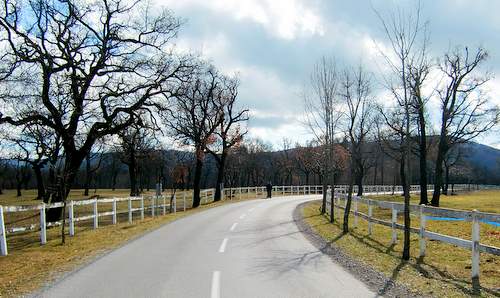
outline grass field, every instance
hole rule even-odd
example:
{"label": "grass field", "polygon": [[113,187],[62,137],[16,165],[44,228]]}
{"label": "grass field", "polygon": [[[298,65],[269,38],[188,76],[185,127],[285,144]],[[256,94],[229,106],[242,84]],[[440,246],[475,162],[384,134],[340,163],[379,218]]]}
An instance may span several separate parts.
{"label": "grass field", "polygon": [[[37,192],[33,189],[27,190],[22,190],[22,196],[17,198],[17,191],[12,189],[8,189],[4,190],[4,194],[0,196],[0,205],[34,205],[42,203],[40,200],[36,200],[36,196]],[[68,197],[68,200],[82,200],[87,199],[90,197],[98,195],[100,197],[127,197],[130,193],[130,189],[118,189],[114,190],[108,189],[99,189],[95,192],[93,189],[89,190],[89,196],[84,196],[84,189],[72,189]],[[154,190],[144,192],[143,196],[154,195]]]}
{"label": "grass field", "polygon": [[[351,233],[343,235],[338,221],[331,225],[327,217],[319,214],[320,202],[314,202],[304,207],[303,214],[307,223],[326,240],[338,246],[345,252],[364,263],[371,266],[397,281],[424,295],[444,297],[464,297],[476,294],[473,290],[471,279],[471,251],[436,241],[427,241],[427,255],[422,259],[416,258],[418,254],[418,235],[411,234],[411,259],[408,263],[401,262],[402,244],[402,231],[398,231],[398,243],[391,246],[391,228],[374,224],[373,234],[368,237],[368,225],[364,220],[359,219],[357,228],[351,228]],[[442,207],[467,210],[476,209],[487,212],[495,212],[500,213],[500,191],[480,191],[454,196],[442,196]],[[480,279],[482,296],[491,297],[500,296],[500,257],[488,254],[481,254],[481,267]],[[452,221],[427,221],[427,230],[466,239],[471,239],[471,223]],[[481,224],[481,243],[500,247],[500,228],[487,224]],[[390,211],[374,207],[373,214],[375,218],[390,219]],[[380,196],[376,199],[402,201],[401,196]],[[416,217],[412,217],[412,226],[417,227],[420,220]],[[366,208],[360,204],[359,212],[367,212]],[[402,224],[403,219],[400,214],[397,221]],[[350,219],[351,226],[353,221],[353,215]]]}
{"label": "grass field", "polygon": [[[476,209],[483,212],[500,213],[500,190],[483,190],[481,191],[475,191],[464,193],[459,193],[455,195],[450,195],[448,196],[442,195],[440,199],[440,207],[445,208],[468,210]],[[397,201],[402,202],[403,200],[402,196],[398,195],[381,195],[379,196],[370,196],[370,198],[388,201]],[[414,194],[411,196],[411,204],[419,204],[419,196]],[[433,195],[429,194],[429,201]]]}
{"label": "grass field", "polygon": [[[147,217],[143,220],[136,220],[137,214],[135,215],[133,224],[128,224],[126,218],[119,218],[117,225],[111,225],[108,218],[99,219],[100,225],[97,230],[92,230],[92,220],[75,226],[76,232],[75,237],[66,237],[66,245],[61,245],[60,236],[60,228],[47,229],[47,237],[48,241],[46,245],[40,247],[38,231],[19,233],[7,236],[9,248],[9,256],[0,256],[0,297],[7,297],[18,296],[29,293],[52,281],[63,273],[70,271],[104,253],[123,244],[128,241],[171,221],[206,209],[241,200],[234,198],[233,202],[228,200],[215,203],[208,203],[195,209],[190,209],[185,212],[179,212],[151,218]],[[249,199],[254,199],[256,194],[250,193]],[[12,202],[12,198],[6,198],[3,202]],[[24,198],[22,202],[30,202],[30,198]],[[121,194],[127,194],[126,189]],[[102,195],[108,191],[101,191]],[[242,200],[248,197],[242,196]]]}

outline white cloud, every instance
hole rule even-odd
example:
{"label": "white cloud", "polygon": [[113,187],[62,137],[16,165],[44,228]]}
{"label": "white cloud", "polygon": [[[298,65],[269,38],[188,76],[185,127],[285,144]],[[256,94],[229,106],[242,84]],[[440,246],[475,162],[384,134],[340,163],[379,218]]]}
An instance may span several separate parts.
{"label": "white cloud", "polygon": [[204,7],[218,13],[225,14],[236,20],[247,20],[259,24],[276,37],[288,40],[294,39],[301,35],[324,35],[323,22],[319,14],[307,6],[305,1],[295,0],[214,0],[210,1],[202,0],[185,0],[181,1],[171,0],[156,0],[160,3],[169,7],[175,10],[193,6]]}

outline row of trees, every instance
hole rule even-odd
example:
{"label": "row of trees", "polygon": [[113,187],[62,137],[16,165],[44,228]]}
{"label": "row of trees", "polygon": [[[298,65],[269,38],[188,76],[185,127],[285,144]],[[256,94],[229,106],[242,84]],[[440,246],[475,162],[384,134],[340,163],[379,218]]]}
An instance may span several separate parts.
{"label": "row of trees", "polygon": [[[274,185],[321,185],[324,180],[322,174],[323,155],[322,150],[315,142],[308,141],[304,144],[295,144],[284,138],[277,148],[256,139],[247,138],[241,143],[232,149],[226,158],[223,182],[226,188],[230,187],[262,185],[270,182]],[[190,151],[165,150],[151,138],[145,138],[148,142],[141,142],[155,146],[143,145],[135,147],[136,180],[135,189],[140,192],[153,190],[159,180],[164,188],[192,188],[195,169],[195,155]],[[128,150],[118,144],[109,151],[104,151],[103,146],[99,146],[85,160],[77,173],[74,188],[83,189],[83,195],[95,194],[98,189],[131,189],[129,158]],[[471,183],[494,184],[500,183],[500,158],[495,165],[495,160],[500,154],[495,155],[495,149],[473,143],[456,146],[445,161],[443,194],[452,183]],[[364,175],[360,185],[373,184],[400,185],[399,163],[386,155],[392,152],[390,147],[383,147],[385,142],[370,139],[366,146]],[[23,189],[37,188],[37,180],[33,169],[24,160],[0,160],[0,188]],[[205,159],[201,177],[201,188],[216,187],[218,176],[218,163],[212,155],[208,154]],[[347,149],[348,143],[346,139],[335,147],[342,153],[338,156],[343,157],[344,168],[336,172],[335,181],[339,184],[348,184],[351,176],[347,161],[349,157]],[[433,168],[437,152],[438,137],[429,138],[428,167]],[[48,186],[50,168],[42,168],[41,175],[43,184]],[[418,169],[419,163],[417,154],[413,151],[409,168]],[[476,162],[478,158],[492,160],[493,164],[487,169]],[[410,173],[410,184],[419,184],[419,173]],[[429,170],[427,180],[431,185],[434,181],[433,172]]]}
{"label": "row of trees", "polygon": [[[343,221],[343,230],[347,234],[352,192],[354,182],[359,186],[358,196],[362,194],[362,182],[370,161],[368,140],[377,143],[386,156],[399,164],[400,180],[404,190],[404,220],[405,230],[403,259],[409,259],[409,231],[410,225],[409,206],[410,198],[409,187],[411,174],[418,169],[421,188],[420,203],[438,206],[444,183],[444,169],[449,167],[459,145],[468,142],[497,125],[499,121],[499,109],[489,99],[484,86],[492,76],[480,70],[489,55],[482,47],[472,50],[467,47],[456,47],[447,52],[440,58],[432,58],[428,50],[429,38],[427,23],[422,20],[420,3],[410,11],[400,9],[387,15],[377,12],[388,42],[377,44],[385,63],[383,75],[377,76],[385,89],[378,101],[374,88],[375,76],[363,67],[338,67],[333,58],[323,58],[317,64],[311,78],[311,92],[305,97],[307,122],[310,129],[316,136],[317,141],[325,147],[324,170],[329,184],[335,185],[334,172],[340,165],[333,152],[339,140],[346,140],[349,157],[349,193]],[[437,139],[433,163],[434,191],[430,203],[427,194],[430,139]],[[432,101],[438,102],[439,116],[435,120],[428,115]],[[418,156],[419,163],[417,168],[411,167],[414,154]],[[439,128],[435,133],[437,137],[432,137],[434,125]],[[326,199],[324,195],[323,202],[323,213]]]}
{"label": "row of trees", "polygon": [[[89,2],[4,0],[0,10],[0,108],[0,127],[5,135],[3,150],[33,169],[37,181],[39,197],[48,202],[65,202],[70,190],[75,184],[77,176],[83,164],[87,191],[94,174],[100,166],[101,151],[119,152],[119,160],[128,166],[132,196],[138,193],[138,175],[145,171],[139,161],[164,146],[163,137],[173,137],[185,145],[194,147],[196,156],[194,208],[199,205],[200,178],[205,154],[210,153],[218,160],[219,172],[223,175],[226,156],[231,148],[238,145],[245,133],[244,122],[248,119],[247,110],[238,107],[237,100],[239,82],[236,77],[222,74],[215,67],[192,54],[177,52],[173,42],[183,23],[169,11],[150,6],[149,2],[121,0],[102,0]],[[48,220],[58,219],[65,208],[49,210]],[[42,170],[47,167],[49,172],[48,187],[44,187]],[[160,165],[155,181],[160,182],[165,174]],[[178,170],[177,176],[182,180],[182,170]],[[114,159],[115,170],[119,167]]]}

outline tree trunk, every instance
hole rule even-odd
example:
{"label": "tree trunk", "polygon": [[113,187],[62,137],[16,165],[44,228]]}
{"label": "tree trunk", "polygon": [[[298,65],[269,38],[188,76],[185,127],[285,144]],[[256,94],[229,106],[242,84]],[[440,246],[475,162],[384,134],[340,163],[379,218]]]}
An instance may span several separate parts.
{"label": "tree trunk", "polygon": [[222,190],[221,187],[223,183],[224,179],[225,162],[226,158],[226,154],[223,152],[221,155],[220,159],[218,161],[218,172],[216,184],[216,188],[214,197],[214,201],[220,201],[222,196],[221,194]]}
{"label": "tree trunk", "polygon": [[443,190],[443,194],[445,195],[449,195],[448,191],[449,183],[449,178],[450,166],[446,165],[446,162],[445,164],[445,181]]}
{"label": "tree trunk", "polygon": [[381,157],[381,169],[380,167],[381,171],[381,184],[384,185],[385,185],[384,176],[384,165],[385,167],[384,158],[384,154],[382,154]]}
{"label": "tree trunk", "polygon": [[401,183],[403,190],[403,196],[406,196],[407,190],[407,186],[404,179],[406,179],[405,168],[405,162],[403,157],[400,162],[400,177]]}
{"label": "tree trunk", "polygon": [[138,196],[139,192],[137,182],[137,166],[136,161],[135,150],[131,150],[130,155],[130,159],[128,165],[129,172],[130,186],[130,196]]}
{"label": "tree trunk", "polygon": [[115,170],[112,174],[112,191],[115,191],[116,187],[117,181],[118,172],[116,171]]}
{"label": "tree trunk", "polygon": [[419,109],[418,113],[419,119],[420,132],[419,141],[419,156],[420,178],[420,204],[428,205],[427,182],[427,141],[426,132],[425,117],[423,105]]}
{"label": "tree trunk", "polygon": [[89,191],[91,176],[91,166],[90,153],[89,153],[86,158],[86,169],[85,173],[86,173],[85,177],[84,190],[84,196],[89,196]]}
{"label": "tree trunk", "polygon": [[[62,173],[62,177],[59,178],[55,177],[56,180],[54,184],[58,186],[59,190],[57,193],[53,194],[50,200],[52,203],[61,202],[65,202],[69,194],[75,180],[79,168],[85,157],[85,155],[81,155],[76,153],[71,154],[67,152],[64,168]],[[46,209],[46,220],[49,222],[53,222],[61,220],[63,213],[63,207],[54,208]],[[62,233],[64,232],[64,225],[62,225]],[[61,238],[63,238],[62,234]]]}
{"label": "tree trunk", "polygon": [[403,187],[404,197],[404,212],[403,210],[404,218],[404,240],[402,260],[410,260],[410,224],[411,226],[410,217],[410,201],[409,184],[407,172],[407,163],[410,160],[406,160],[407,156],[407,151],[402,156],[400,165],[400,169],[401,183]]}
{"label": "tree trunk", "polygon": [[[326,179],[323,179],[322,194],[322,199],[321,214],[325,214],[326,210],[327,191],[327,188]],[[332,196],[333,198],[333,193]]]}
{"label": "tree trunk", "polygon": [[16,184],[17,196],[17,197],[21,197],[22,195],[22,191],[21,193],[22,187],[22,181],[19,179],[18,179]]}
{"label": "tree trunk", "polygon": [[353,189],[353,173],[351,173],[349,181],[349,185],[348,194],[347,203],[345,207],[344,213],[343,224],[343,233],[346,234],[347,234],[349,230],[348,225],[349,220],[349,216],[351,205]]}
{"label": "tree trunk", "polygon": [[431,205],[437,207],[439,207],[439,203],[442,185],[443,185],[443,171],[444,157],[447,151],[447,146],[445,145],[446,139],[445,141],[443,137],[441,137],[438,149],[438,152],[436,160],[435,171],[435,182],[433,196],[431,201]]}
{"label": "tree trunk", "polygon": [[357,197],[358,196],[362,196],[363,192],[363,174],[362,170],[358,170],[355,175],[356,177],[356,184],[358,187]]}
{"label": "tree trunk", "polygon": [[42,175],[41,171],[41,167],[39,165],[35,165],[32,167],[35,174],[36,181],[37,187],[37,200],[42,200],[45,196],[45,189]]}
{"label": "tree trunk", "polygon": [[201,178],[202,174],[203,162],[201,159],[201,157],[197,157],[196,160],[193,190],[193,206],[191,207],[195,208],[199,206],[201,201],[200,194],[200,188]]}

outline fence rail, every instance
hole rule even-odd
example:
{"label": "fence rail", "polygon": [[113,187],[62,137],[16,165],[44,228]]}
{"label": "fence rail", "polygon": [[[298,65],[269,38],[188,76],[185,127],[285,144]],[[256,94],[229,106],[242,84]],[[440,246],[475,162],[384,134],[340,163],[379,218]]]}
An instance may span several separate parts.
{"label": "fence rail", "polygon": [[[92,220],[92,228],[98,229],[101,217],[111,218],[112,224],[117,224],[119,215],[128,214],[124,217],[129,223],[133,223],[134,213],[139,212],[141,221],[145,216],[146,211],[153,217],[160,214],[165,215],[167,211],[178,212],[177,200],[182,198],[180,210],[186,212],[188,194],[184,192],[178,195],[170,195],[142,197],[109,198],[68,201],[66,206],[61,202],[28,206],[0,206],[0,255],[7,255],[7,235],[40,230],[40,243],[45,244],[47,240],[47,228],[61,225],[63,221],[51,222],[46,222],[46,210],[54,208],[67,208],[67,223],[70,236],[75,235],[75,223]],[[266,197],[266,187],[259,186],[222,189],[222,200],[250,198]],[[301,195],[323,194],[323,185],[302,185],[300,186],[272,186],[272,196]],[[5,213],[30,212],[34,214],[28,218],[39,218],[38,222],[17,226],[6,227]],[[397,193],[402,191],[401,186],[379,185],[366,185],[363,191],[377,194],[390,193]],[[214,200],[215,194],[215,188],[201,190],[200,195],[201,204],[205,204]],[[348,188],[346,185],[338,185],[335,189],[340,193],[346,193]],[[496,220],[495,215],[481,214],[481,218],[492,221]],[[455,190],[462,189],[471,189],[471,185],[455,185]],[[480,246],[481,251],[489,252],[496,251],[495,248]],[[438,208],[435,214],[440,215],[444,214],[457,216],[457,214],[445,213]],[[86,208],[87,214],[77,216],[77,211]],[[118,208],[118,203],[127,202],[126,208]],[[106,211],[100,210],[99,205],[108,204]],[[419,186],[411,186],[411,191],[419,191]],[[379,202],[380,206],[390,206],[383,202]],[[401,211],[401,207],[395,206],[396,210]],[[432,190],[432,184],[427,189]],[[381,224],[389,224],[385,222],[380,221]],[[428,238],[437,236],[431,234]],[[357,192],[357,186],[353,189]],[[360,197],[360,201],[365,200]],[[363,214],[359,216],[368,216]]]}
{"label": "fence rail", "polygon": [[[112,198],[78,200],[66,202],[66,206],[61,202],[28,206],[0,206],[0,255],[8,255],[7,236],[24,232],[39,231],[40,244],[44,245],[47,241],[47,229],[61,225],[62,221],[46,222],[46,211],[53,208],[66,208],[67,212],[66,224],[71,237],[75,235],[75,224],[89,220],[93,229],[98,229],[102,218],[111,218],[111,224],[118,224],[118,215],[127,215],[124,219],[130,223],[138,216],[142,221],[146,215],[153,217],[157,215],[165,215],[170,209],[174,212],[187,210],[187,200],[190,195],[183,192],[178,195],[165,195],[161,196]],[[231,200],[236,195],[240,198],[258,198],[266,195],[266,187],[257,186],[223,189],[223,198]],[[272,188],[275,195],[321,194],[322,186],[276,186]],[[12,226],[8,227],[4,215],[15,213],[29,213],[32,215],[14,221],[14,223],[28,219],[34,219],[38,218],[37,222],[33,222],[22,226]],[[200,203],[206,204],[214,200],[215,188],[200,190]],[[126,207],[118,208],[118,204],[127,202]],[[177,203],[178,199],[182,199],[179,209]],[[77,215],[77,211],[83,211],[83,215]],[[105,210],[99,209],[108,208]]]}
{"label": "fence rail", "polygon": [[[410,205],[410,214],[415,215],[419,218],[419,228],[410,228],[410,232],[419,235],[419,256],[423,258],[426,254],[426,240],[435,240],[471,250],[472,271],[471,274],[473,279],[479,278],[480,251],[481,252],[500,256],[500,248],[480,243],[480,222],[483,221],[500,223],[500,214],[480,212],[475,210],[469,211],[440,208],[422,205]],[[397,230],[404,230],[404,226],[397,223],[397,214],[404,212],[404,204],[402,203],[383,201],[370,199],[352,195],[352,207],[350,211],[354,216],[354,227],[357,227],[359,217],[367,221],[368,225],[368,234],[372,235],[373,223],[392,228],[392,244],[396,243],[397,239]],[[461,219],[472,223],[471,236],[471,240],[464,239],[448,235],[441,234],[426,230],[426,221],[429,216],[435,216]],[[332,211],[337,213],[337,218],[341,217],[340,210],[345,210],[348,196],[343,189],[335,190],[333,198],[331,189],[327,189],[327,206],[326,210],[328,214]],[[384,209],[391,209],[391,221],[381,219],[373,217],[373,208],[375,206]],[[368,210],[368,214],[363,213],[358,211],[359,204],[363,204],[367,206]]]}

